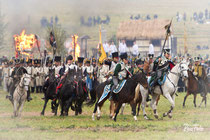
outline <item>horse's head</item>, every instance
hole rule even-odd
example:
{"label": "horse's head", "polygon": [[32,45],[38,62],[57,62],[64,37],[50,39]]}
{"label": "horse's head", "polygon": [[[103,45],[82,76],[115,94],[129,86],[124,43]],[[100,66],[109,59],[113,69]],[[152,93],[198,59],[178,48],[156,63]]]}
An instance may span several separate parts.
{"label": "horse's head", "polygon": [[76,73],[76,69],[71,69],[69,68],[67,77],[70,79],[73,79]]}
{"label": "horse's head", "polygon": [[148,84],[147,79],[145,73],[141,72],[140,72],[135,75],[133,77],[136,82],[141,84],[144,88],[148,88]]}
{"label": "horse's head", "polygon": [[21,77],[20,86],[23,87],[27,92],[29,87],[30,81],[30,76],[26,73],[22,75],[24,76]]}
{"label": "horse's head", "polygon": [[49,69],[49,81],[52,82],[54,81],[55,77],[55,69]]}
{"label": "horse's head", "polygon": [[189,67],[187,66],[190,64],[185,61],[183,61],[179,63],[179,69],[178,69],[181,77],[185,79],[189,78],[188,77],[188,71]]}
{"label": "horse's head", "polygon": [[77,69],[76,76],[77,79],[80,80],[83,78],[82,71],[82,69]]}

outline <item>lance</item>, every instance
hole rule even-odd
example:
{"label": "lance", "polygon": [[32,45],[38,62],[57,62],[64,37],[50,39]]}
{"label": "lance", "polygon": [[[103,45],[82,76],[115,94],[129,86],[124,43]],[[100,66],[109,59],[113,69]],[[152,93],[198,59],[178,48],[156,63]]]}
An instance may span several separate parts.
{"label": "lance", "polygon": [[167,41],[169,36],[170,36],[171,32],[170,29],[172,22],[173,18],[172,18],[169,24],[165,26],[166,31],[166,35],[164,43],[162,49],[160,57],[162,57],[164,50],[166,42]]}

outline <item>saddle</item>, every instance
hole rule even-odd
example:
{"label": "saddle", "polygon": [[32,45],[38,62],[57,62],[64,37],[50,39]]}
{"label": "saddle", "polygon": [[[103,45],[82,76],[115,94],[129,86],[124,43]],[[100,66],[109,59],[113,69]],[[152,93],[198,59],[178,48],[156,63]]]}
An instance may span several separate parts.
{"label": "saddle", "polygon": [[[160,86],[164,84],[166,80],[167,73],[165,72],[164,71],[160,77],[159,79],[156,73],[150,77],[148,78],[148,82],[150,86],[152,86],[156,84],[160,85]],[[155,84],[156,78],[158,78],[156,83]]]}
{"label": "saddle", "polygon": [[[103,93],[98,102],[99,103],[107,97],[111,90],[111,84],[109,84],[105,86],[103,92]],[[113,91],[115,94],[119,93],[123,88],[127,80],[125,79],[121,81],[120,82]]]}

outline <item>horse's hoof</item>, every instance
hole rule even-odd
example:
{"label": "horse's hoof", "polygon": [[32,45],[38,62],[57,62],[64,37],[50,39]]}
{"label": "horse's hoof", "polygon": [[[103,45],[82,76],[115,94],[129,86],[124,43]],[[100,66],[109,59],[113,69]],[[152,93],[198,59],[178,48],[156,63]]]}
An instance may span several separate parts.
{"label": "horse's hoof", "polygon": [[137,121],[137,116],[134,116],[134,120]]}
{"label": "horse's hoof", "polygon": [[114,119],[115,123],[117,121],[115,117]]}
{"label": "horse's hoof", "polygon": [[144,119],[147,120],[148,120],[150,119],[146,116],[148,115],[144,115]]}
{"label": "horse's hoof", "polygon": [[41,115],[44,116],[44,114],[45,113],[41,112]]}
{"label": "horse's hoof", "polygon": [[165,117],[169,115],[167,113],[163,113],[163,117]]}
{"label": "horse's hoof", "polygon": [[158,115],[154,115],[154,116],[157,120],[159,118]]}
{"label": "horse's hoof", "polygon": [[101,117],[99,116],[97,116],[97,120],[100,120]]}
{"label": "horse's hoof", "polygon": [[172,117],[172,114],[170,113],[169,112],[168,116],[171,120]]}

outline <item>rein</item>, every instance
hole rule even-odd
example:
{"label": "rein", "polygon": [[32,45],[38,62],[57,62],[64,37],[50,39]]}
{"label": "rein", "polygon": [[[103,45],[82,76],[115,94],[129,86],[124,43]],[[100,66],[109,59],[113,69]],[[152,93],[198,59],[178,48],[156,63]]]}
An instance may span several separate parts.
{"label": "rein", "polygon": [[[173,74],[179,77],[180,79],[181,75],[182,70],[183,71],[187,71],[187,69],[182,69],[181,71],[180,66],[180,65],[184,63],[180,63],[179,65],[180,73],[172,72],[170,71],[167,75],[167,77],[169,81],[174,87],[174,91],[172,95],[175,94],[177,86],[177,85],[174,84],[168,76],[169,73]],[[176,93],[176,95],[177,95],[177,94]]]}

